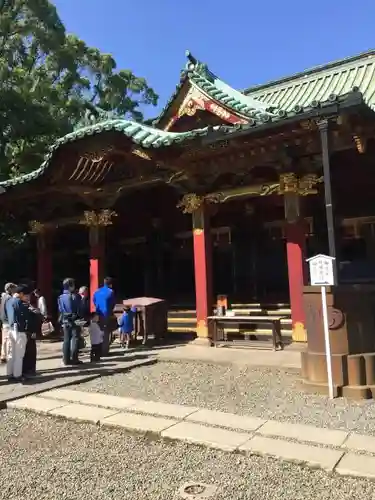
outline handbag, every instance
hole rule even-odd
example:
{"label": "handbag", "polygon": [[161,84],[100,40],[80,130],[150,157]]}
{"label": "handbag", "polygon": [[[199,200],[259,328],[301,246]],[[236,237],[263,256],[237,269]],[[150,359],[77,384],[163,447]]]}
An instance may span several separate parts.
{"label": "handbag", "polygon": [[53,324],[49,321],[47,321],[42,323],[41,330],[42,336],[46,336],[51,334],[54,332],[54,328]]}

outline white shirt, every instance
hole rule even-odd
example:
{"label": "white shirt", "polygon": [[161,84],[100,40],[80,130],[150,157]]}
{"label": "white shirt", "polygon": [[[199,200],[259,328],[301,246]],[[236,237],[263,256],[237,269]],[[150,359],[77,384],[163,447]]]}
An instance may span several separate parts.
{"label": "white shirt", "polygon": [[39,310],[42,316],[47,316],[47,307],[45,298],[42,296],[41,295],[38,299],[37,307]]}
{"label": "white shirt", "polygon": [[98,324],[99,323],[91,322],[89,328],[90,340],[92,345],[94,345],[99,344],[103,342],[104,334],[104,333],[100,328]]}
{"label": "white shirt", "polygon": [[0,313],[1,318],[2,317],[4,316],[5,308],[5,303],[7,298],[11,296],[5,292],[4,291],[1,295]]}

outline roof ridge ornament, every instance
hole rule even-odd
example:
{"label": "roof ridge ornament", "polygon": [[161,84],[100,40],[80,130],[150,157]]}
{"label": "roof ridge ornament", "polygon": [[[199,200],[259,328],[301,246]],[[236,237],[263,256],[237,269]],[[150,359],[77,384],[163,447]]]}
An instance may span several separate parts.
{"label": "roof ridge ornament", "polygon": [[192,55],[187,49],[186,54],[188,61],[185,67],[185,73],[187,74],[190,72],[195,72],[203,76],[212,83],[218,78],[217,76],[210,71],[207,64],[200,61]]}

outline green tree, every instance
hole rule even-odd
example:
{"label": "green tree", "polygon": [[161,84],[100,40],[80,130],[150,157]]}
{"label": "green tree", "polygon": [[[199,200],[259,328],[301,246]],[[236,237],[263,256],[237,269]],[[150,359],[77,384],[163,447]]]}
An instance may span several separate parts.
{"label": "green tree", "polygon": [[57,138],[73,130],[84,118],[89,111],[99,118],[107,113],[112,116],[140,120],[144,119],[139,107],[145,105],[156,105],[158,97],[143,78],[137,77],[129,70],[117,70],[115,61],[111,55],[101,53],[98,49],[89,47],[75,35],[67,34],[55,8],[49,0],[0,0],[0,180],[38,168],[49,145]]}

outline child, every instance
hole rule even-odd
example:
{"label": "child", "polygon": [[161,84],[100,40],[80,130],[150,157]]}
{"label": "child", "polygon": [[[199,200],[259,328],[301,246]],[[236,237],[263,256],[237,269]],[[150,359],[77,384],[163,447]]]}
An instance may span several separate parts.
{"label": "child", "polygon": [[99,325],[99,315],[95,312],[90,315],[91,320],[90,321],[89,330],[91,346],[90,358],[91,362],[101,361],[100,360],[104,335],[104,333],[101,329]]}
{"label": "child", "polygon": [[127,349],[129,348],[130,338],[134,328],[134,315],[135,309],[129,306],[125,306],[123,310],[123,314],[118,321],[121,345]]}

